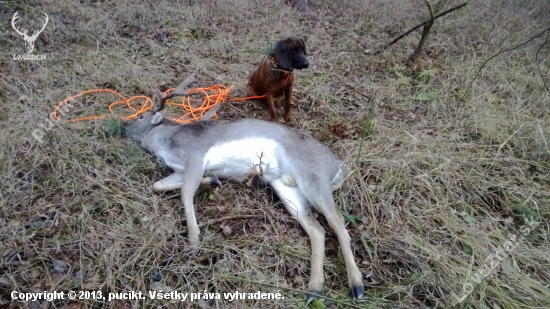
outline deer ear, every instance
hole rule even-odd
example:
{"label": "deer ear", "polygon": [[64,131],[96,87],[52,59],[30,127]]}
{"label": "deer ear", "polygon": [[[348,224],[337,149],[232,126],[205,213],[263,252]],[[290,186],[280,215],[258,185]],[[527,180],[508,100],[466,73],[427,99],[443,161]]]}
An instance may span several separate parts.
{"label": "deer ear", "polygon": [[151,124],[153,125],[157,125],[164,119],[164,115],[162,113],[158,112],[156,112],[153,116],[151,120]]}

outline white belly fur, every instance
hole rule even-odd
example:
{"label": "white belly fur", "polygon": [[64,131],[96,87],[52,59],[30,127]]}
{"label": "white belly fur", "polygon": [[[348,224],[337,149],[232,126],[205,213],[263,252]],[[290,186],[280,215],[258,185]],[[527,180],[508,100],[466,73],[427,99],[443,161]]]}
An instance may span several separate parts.
{"label": "white belly fur", "polygon": [[215,177],[244,181],[246,177],[252,174],[258,174],[267,182],[281,177],[282,173],[276,157],[276,151],[281,145],[274,140],[262,138],[249,138],[218,144],[210,149],[206,154],[204,160],[204,170],[206,175]]}

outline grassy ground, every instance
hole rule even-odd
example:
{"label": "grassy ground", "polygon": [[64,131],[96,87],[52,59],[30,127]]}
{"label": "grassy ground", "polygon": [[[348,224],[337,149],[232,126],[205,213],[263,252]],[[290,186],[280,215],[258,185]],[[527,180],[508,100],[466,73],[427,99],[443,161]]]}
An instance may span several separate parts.
{"label": "grassy ground", "polygon": [[[300,102],[293,108],[298,126],[324,141],[357,171],[334,196],[348,222],[358,265],[364,275],[365,300],[353,303],[348,296],[345,268],[336,238],[322,217],[321,224],[327,228],[325,303],[329,308],[447,308],[454,304],[464,308],[550,308],[550,113],[550,95],[544,90],[540,70],[548,86],[550,43],[539,49],[546,35],[491,60],[473,81],[484,60],[501,50],[520,43],[549,26],[550,10],[547,1],[476,1],[436,22],[427,51],[411,69],[402,65],[419,38],[416,32],[377,56],[365,53],[428,17],[423,1],[311,1],[320,19],[303,18],[280,1],[157,1],[151,4],[134,1],[1,1],[0,71],[0,303],[7,308],[301,308],[309,274],[309,243],[305,233],[282,209],[267,190],[254,193],[237,184],[227,184],[218,191],[198,193],[196,203],[204,250],[198,258],[188,254],[185,222],[177,192],[163,195],[152,193],[151,184],[169,173],[135,144],[118,135],[109,122],[56,123],[38,142],[32,135],[62,99],[87,89],[106,87],[127,95],[153,95],[154,90],[177,86],[190,72],[197,72],[198,86],[236,85],[230,96],[245,96],[246,79],[262,59],[262,50],[286,35],[305,36],[312,66],[296,75],[295,92]],[[283,300],[201,300],[178,302],[159,300],[129,300],[101,303],[94,300],[10,303],[10,292],[97,290],[105,292],[146,291],[160,288],[182,292],[282,292]],[[11,29],[10,20],[17,9],[23,17],[18,24],[40,26],[42,12],[49,14],[49,24],[37,39],[34,54],[46,54],[47,61],[14,61],[13,54],[24,54],[23,40]],[[103,113],[114,95],[91,95],[77,102],[65,118]],[[219,118],[264,117],[269,113],[256,102],[225,103]],[[167,113],[178,114],[172,106]]]}

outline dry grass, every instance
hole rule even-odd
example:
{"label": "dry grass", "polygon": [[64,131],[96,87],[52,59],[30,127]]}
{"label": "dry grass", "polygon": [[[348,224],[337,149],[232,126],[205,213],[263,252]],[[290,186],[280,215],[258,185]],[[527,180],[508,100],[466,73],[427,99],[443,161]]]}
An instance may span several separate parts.
{"label": "dry grass", "polygon": [[[539,223],[461,304],[465,308],[550,308],[550,178],[550,98],[543,88],[534,57],[544,38],[494,58],[468,88],[482,62],[501,49],[517,44],[548,26],[550,10],[545,1],[473,1],[467,7],[437,21],[426,53],[411,70],[402,65],[418,40],[418,32],[373,57],[356,50],[354,35],[370,50],[428,16],[422,1],[312,1],[312,8],[319,12],[320,20],[304,19],[279,1],[185,1],[157,1],[152,4],[124,1],[66,2],[47,0],[14,5],[11,1],[1,1],[0,150],[0,304],[12,308],[298,308],[303,305],[303,292],[307,290],[309,245],[305,232],[272,199],[269,191],[249,192],[241,185],[229,184],[214,193],[200,193],[196,199],[204,250],[198,257],[188,255],[184,215],[177,194],[155,195],[149,187],[168,173],[138,146],[113,133],[106,121],[55,125],[38,144],[30,134],[65,97],[90,88],[109,87],[126,95],[153,94],[154,89],[175,86],[191,72],[197,71],[200,87],[219,83],[236,86],[231,96],[244,96],[246,79],[262,59],[261,51],[280,38],[293,34],[306,36],[312,67],[297,74],[296,90],[300,103],[294,108],[299,127],[322,139],[357,171],[335,196],[346,218],[367,290],[364,301],[353,304],[348,297],[345,269],[334,234],[327,234],[325,303],[338,308],[397,308],[450,307],[453,295],[462,296],[463,287],[486,262],[528,218]],[[10,292],[89,290],[111,292],[152,290],[160,284],[182,292],[283,291],[284,300],[175,302],[159,301],[78,302],[10,303]],[[22,39],[11,29],[10,21],[16,9],[34,19],[43,12],[49,13],[51,23],[38,38],[34,54],[47,54],[45,62],[13,61],[12,53],[23,53]],[[255,103],[230,103],[221,108],[220,118],[267,117],[267,111]],[[72,112],[85,106],[103,112],[112,96],[88,96]],[[549,44],[538,52],[543,73],[549,71]],[[18,142],[25,137],[34,143],[30,151],[22,151]],[[256,215],[252,218],[229,217]],[[227,217],[224,221],[207,221]]]}

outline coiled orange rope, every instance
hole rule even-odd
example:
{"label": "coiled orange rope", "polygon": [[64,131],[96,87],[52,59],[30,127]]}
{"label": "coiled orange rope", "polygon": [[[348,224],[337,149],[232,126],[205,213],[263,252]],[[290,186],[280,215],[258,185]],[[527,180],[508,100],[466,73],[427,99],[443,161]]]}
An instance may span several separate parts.
{"label": "coiled orange rope", "polygon": [[[199,120],[205,113],[219,103],[226,101],[229,93],[235,86],[226,87],[222,85],[215,85],[210,87],[189,89],[188,93],[202,92],[205,96],[204,100],[200,106],[196,108],[191,105],[190,101],[190,97],[183,97],[181,103],[178,103],[167,100],[165,104],[182,107],[186,112],[184,115],[176,119],[168,118],[177,122],[185,124]],[[66,103],[86,94],[98,92],[102,92],[111,93],[117,95],[121,100],[114,102],[109,105],[109,111],[113,114],[113,106],[124,104],[136,113],[126,117],[108,116],[91,116],[78,118],[69,120],[72,122],[95,119],[110,118],[119,118],[123,120],[130,120],[147,111],[153,108],[154,104],[152,99],[146,96],[135,96],[127,98],[115,91],[108,89],[92,89],[77,94],[66,99],[57,105],[53,114],[54,118],[59,121],[58,110]],[[228,101],[235,101],[264,98],[266,95],[241,98],[232,98]],[[140,108],[134,107],[131,102],[137,100],[145,100]],[[165,96],[176,88],[171,88],[164,92]],[[212,119],[217,119],[217,115]]]}

